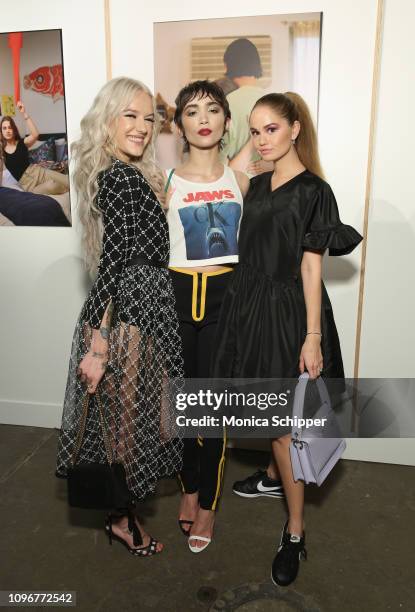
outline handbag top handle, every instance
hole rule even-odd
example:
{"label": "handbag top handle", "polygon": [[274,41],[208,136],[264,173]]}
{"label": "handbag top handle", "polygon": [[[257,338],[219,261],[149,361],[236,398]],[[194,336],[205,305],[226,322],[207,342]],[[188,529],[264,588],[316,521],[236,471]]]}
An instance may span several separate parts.
{"label": "handbag top handle", "polygon": [[[306,372],[300,375],[295,391],[292,417],[303,418],[305,393],[307,385],[309,381],[309,374]],[[330,408],[331,403],[327,388],[321,376],[316,379],[317,389],[322,403],[326,403]],[[301,435],[302,427],[300,427],[293,425],[292,432],[293,435]]]}
{"label": "handbag top handle", "polygon": [[[80,425],[75,444],[74,450],[72,456],[72,465],[75,465],[82,443],[86,426],[86,422],[90,399],[90,394],[87,392],[83,400],[83,409],[80,421]],[[95,396],[98,405],[100,418],[100,422],[103,435],[104,444],[108,463],[112,466],[113,460],[113,455],[112,448],[107,435],[105,425],[103,410],[100,394],[97,389]]]}

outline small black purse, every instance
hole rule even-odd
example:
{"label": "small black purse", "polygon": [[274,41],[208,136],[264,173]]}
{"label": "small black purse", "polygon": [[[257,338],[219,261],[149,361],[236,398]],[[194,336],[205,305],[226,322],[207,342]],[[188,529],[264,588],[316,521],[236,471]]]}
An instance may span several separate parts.
{"label": "small black purse", "polygon": [[113,461],[113,452],[106,433],[103,410],[100,396],[98,390],[94,396],[99,408],[100,420],[107,460],[106,464],[91,462],[75,463],[81,447],[85,431],[86,422],[90,399],[90,395],[86,394],[83,403],[83,412],[81,417],[80,426],[72,457],[72,466],[68,468],[67,477],[68,501],[70,506],[91,509],[124,509],[132,506],[132,496],[128,488],[125,469],[123,465]]}

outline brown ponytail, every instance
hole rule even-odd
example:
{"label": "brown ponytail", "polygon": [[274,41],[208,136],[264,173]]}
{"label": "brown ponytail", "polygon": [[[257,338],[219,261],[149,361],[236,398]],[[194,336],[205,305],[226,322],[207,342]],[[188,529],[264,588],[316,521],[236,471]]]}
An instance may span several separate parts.
{"label": "brown ponytail", "polygon": [[263,105],[270,107],[272,110],[287,120],[291,126],[295,121],[299,121],[301,128],[296,140],[295,146],[299,159],[306,169],[324,179],[324,174],[321,165],[318,150],[317,134],[313,123],[309,109],[303,98],[298,94],[291,92],[287,92],[284,94],[276,93],[268,94],[260,98],[256,103],[254,108]]}

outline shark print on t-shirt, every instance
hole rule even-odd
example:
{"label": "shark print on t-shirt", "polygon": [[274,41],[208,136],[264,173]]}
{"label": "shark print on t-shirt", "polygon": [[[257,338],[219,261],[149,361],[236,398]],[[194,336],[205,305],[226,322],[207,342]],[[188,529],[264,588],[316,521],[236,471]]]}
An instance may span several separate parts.
{"label": "shark print on t-shirt", "polygon": [[171,181],[171,197],[169,203],[168,219],[171,247],[170,266],[181,267],[203,265],[234,263],[238,262],[238,246],[237,242],[242,211],[242,196],[233,171],[226,165],[223,176],[215,182],[206,184],[189,181],[173,174]]}

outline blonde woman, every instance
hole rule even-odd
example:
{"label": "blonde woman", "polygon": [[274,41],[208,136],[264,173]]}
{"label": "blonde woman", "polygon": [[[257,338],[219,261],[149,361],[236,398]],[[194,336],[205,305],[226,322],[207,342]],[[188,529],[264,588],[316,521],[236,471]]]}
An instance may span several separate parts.
{"label": "blonde woman", "polygon": [[[169,428],[167,387],[168,379],[182,376],[181,346],[172,288],[167,267],[169,256],[168,227],[164,211],[157,196],[162,195],[163,179],[154,162],[154,142],[157,130],[157,117],[154,99],[147,87],[137,81],[124,77],[111,80],[101,89],[81,124],[81,137],[73,146],[75,166],[74,179],[78,195],[80,220],[83,227],[87,264],[94,270],[99,259],[97,276],[82,310],[75,331],[66,392],[57,463],[57,476],[65,477],[70,464],[85,394],[98,392],[103,406],[105,426],[116,462],[122,463],[126,471],[128,487],[134,500],[140,501],[153,491],[159,478],[177,473],[181,466],[182,444]],[[135,556],[148,556],[161,552],[163,546],[145,533],[140,524],[121,511],[121,517],[108,517],[106,528],[108,535],[124,544]],[[92,401],[79,461],[106,461],[96,403]]]}

